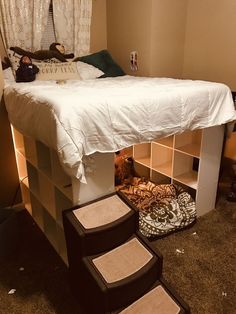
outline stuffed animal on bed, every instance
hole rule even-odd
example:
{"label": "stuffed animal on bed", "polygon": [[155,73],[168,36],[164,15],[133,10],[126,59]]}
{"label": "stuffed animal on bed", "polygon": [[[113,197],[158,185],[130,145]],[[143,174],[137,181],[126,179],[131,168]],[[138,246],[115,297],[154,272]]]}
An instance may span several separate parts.
{"label": "stuffed animal on bed", "polygon": [[60,61],[63,62],[67,62],[67,59],[74,58],[74,54],[73,53],[67,54],[65,54],[65,49],[63,45],[59,43],[52,43],[49,48],[49,50],[40,50],[33,52],[27,51],[19,47],[10,47],[10,51],[11,50],[20,55],[27,56],[30,58],[38,60],[45,60],[55,58]]}
{"label": "stuffed animal on bed", "polygon": [[31,82],[35,80],[36,75],[39,71],[38,67],[32,63],[31,59],[27,56],[22,56],[19,62],[19,66],[17,70],[16,71],[16,82]]}

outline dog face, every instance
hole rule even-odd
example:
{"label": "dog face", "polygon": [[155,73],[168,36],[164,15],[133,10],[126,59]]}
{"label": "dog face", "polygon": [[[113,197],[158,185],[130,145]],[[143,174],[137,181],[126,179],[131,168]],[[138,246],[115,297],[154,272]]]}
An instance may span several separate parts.
{"label": "dog face", "polygon": [[117,152],[115,156],[115,185],[120,185],[125,183],[126,184],[130,182],[134,175],[134,163],[133,158],[123,154],[121,152]]}

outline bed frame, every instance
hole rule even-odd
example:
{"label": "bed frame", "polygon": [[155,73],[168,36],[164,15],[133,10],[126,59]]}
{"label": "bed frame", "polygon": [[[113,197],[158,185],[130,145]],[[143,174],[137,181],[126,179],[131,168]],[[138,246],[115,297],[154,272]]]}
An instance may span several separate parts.
{"label": "bed frame", "polygon": [[[60,163],[56,152],[42,143],[21,134],[12,127],[16,158],[23,202],[26,208],[66,264],[68,264],[65,240],[62,219],[62,211],[76,205],[90,201],[111,193],[115,190],[114,183],[114,153],[96,153],[92,155],[92,165],[86,175],[87,184],[81,184],[78,179],[69,177],[64,171]],[[198,217],[213,209],[215,205],[224,131],[224,126],[217,126],[200,131],[190,132],[183,135],[161,140],[147,144],[134,145],[132,152],[138,172],[146,175],[156,182],[161,183],[177,182],[186,187],[195,198]],[[186,169],[190,175],[191,181],[186,181],[176,178],[186,173]],[[0,72],[0,93],[3,89],[3,80]],[[194,170],[193,161],[198,158],[198,167]],[[168,164],[169,172],[165,173],[162,166]],[[186,150],[183,146],[191,146],[193,150]],[[198,155],[194,155],[197,147]],[[156,162],[159,158],[160,162]]]}

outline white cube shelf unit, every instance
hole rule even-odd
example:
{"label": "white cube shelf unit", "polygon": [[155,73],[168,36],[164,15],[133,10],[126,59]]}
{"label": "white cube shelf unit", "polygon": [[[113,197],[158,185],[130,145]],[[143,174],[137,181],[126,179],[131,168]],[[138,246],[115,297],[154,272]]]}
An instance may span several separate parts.
{"label": "white cube shelf unit", "polygon": [[135,162],[135,168],[138,174],[150,178],[153,182],[160,183],[175,183],[183,186],[195,198],[197,214],[198,216],[202,215],[211,210],[215,207],[215,203],[218,183],[218,179],[221,159],[222,146],[224,133],[224,126],[218,126],[214,127],[184,132],[180,134],[153,141],[149,143],[133,145],[133,155]]}
{"label": "white cube shelf unit", "polygon": [[[81,184],[78,179],[67,175],[60,164],[57,153],[43,144],[23,135],[12,127],[19,176],[23,201],[27,209],[65,263],[67,264],[67,257],[62,218],[62,211],[76,205],[91,201],[115,191],[114,184],[114,153],[96,153],[91,156],[92,161],[89,170],[86,174],[87,184]],[[134,145],[132,151],[135,161],[135,168],[140,175],[148,177],[153,181],[159,183],[178,183],[190,190],[196,200],[197,214],[201,215],[214,208],[215,204],[224,131],[223,125],[210,128],[188,132],[154,141],[149,143]]]}
{"label": "white cube shelf unit", "polygon": [[76,205],[90,201],[114,191],[114,154],[94,154],[93,157],[95,166],[94,170],[90,171],[87,176],[88,184],[80,184],[79,180],[71,177],[67,175],[60,164],[58,156],[56,152],[40,142],[25,136],[12,127],[18,171],[23,202],[25,206],[37,224],[44,233],[54,248],[66,264],[68,264],[67,257],[67,253],[62,220],[62,211],[70,208]]}

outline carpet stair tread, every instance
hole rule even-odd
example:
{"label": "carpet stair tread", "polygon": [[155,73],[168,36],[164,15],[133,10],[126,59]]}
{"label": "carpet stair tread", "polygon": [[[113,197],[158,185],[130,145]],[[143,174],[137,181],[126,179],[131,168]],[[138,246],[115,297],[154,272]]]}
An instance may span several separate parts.
{"label": "carpet stair tread", "polygon": [[86,309],[90,304],[90,299],[85,297],[92,294],[95,301],[96,307],[91,312],[96,311],[96,313],[105,313],[116,309],[121,306],[124,306],[135,300],[147,291],[160,276],[162,272],[162,255],[160,257],[147,246],[141,239],[134,235],[124,243],[114,249],[96,256],[87,256],[83,258],[83,266],[82,270],[83,276],[83,281],[87,285],[82,285],[80,293],[84,295],[83,300],[86,305]]}

